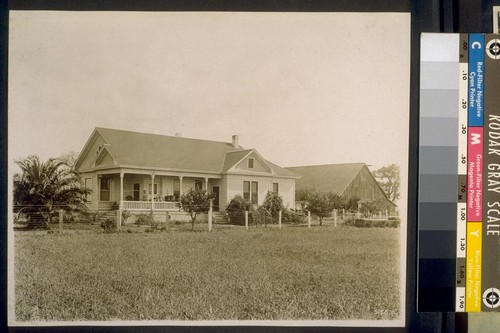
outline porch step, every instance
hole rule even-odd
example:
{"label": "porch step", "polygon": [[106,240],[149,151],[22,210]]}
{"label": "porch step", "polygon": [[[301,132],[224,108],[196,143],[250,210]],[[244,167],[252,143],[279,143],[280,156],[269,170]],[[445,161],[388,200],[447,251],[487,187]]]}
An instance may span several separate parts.
{"label": "porch step", "polygon": [[117,216],[117,212],[115,211],[101,211],[99,212],[101,216],[102,217],[106,217],[104,218],[111,217],[115,217]]}

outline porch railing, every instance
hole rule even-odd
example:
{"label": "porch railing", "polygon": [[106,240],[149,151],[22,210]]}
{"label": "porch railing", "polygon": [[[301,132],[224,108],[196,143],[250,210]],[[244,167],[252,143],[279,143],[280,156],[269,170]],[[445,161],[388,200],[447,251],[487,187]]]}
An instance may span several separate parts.
{"label": "porch railing", "polygon": [[154,202],[154,209],[163,210],[176,210],[179,208],[176,206],[176,202]]}
{"label": "porch railing", "polygon": [[[151,201],[123,201],[123,209],[128,210],[151,210],[152,206],[151,207],[152,203]],[[178,209],[176,206],[176,202],[153,202],[154,206],[154,210],[174,210]]]}

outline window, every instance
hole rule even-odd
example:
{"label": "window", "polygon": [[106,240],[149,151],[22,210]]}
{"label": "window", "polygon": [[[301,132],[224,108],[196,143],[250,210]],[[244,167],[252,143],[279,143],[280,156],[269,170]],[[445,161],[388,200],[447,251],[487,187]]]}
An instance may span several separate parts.
{"label": "window", "polygon": [[273,192],[275,193],[279,193],[279,184],[277,183],[273,183]]}
{"label": "window", "polygon": [[[86,189],[88,189],[92,190],[93,188],[92,182],[92,178],[85,178],[85,182],[84,185]],[[85,194],[85,200],[90,202],[92,198],[91,195],[92,194]]]}
{"label": "window", "polygon": [[258,203],[258,182],[243,181],[243,195],[244,199],[249,200],[251,203],[256,204]]}
{"label": "window", "polygon": [[249,168],[253,169],[254,167],[254,160],[253,158],[249,158],[248,161],[248,168]]}
{"label": "window", "polygon": [[[158,184],[154,184],[154,191],[153,195],[157,195],[158,193]],[[148,185],[148,194],[152,194],[151,189],[152,191],[152,185],[150,182]]]}
{"label": "window", "polygon": [[195,180],[195,189],[203,189],[203,181],[201,180]]}
{"label": "window", "polygon": [[258,204],[258,182],[251,182],[251,189],[252,187],[251,196],[251,202],[254,204]]}
{"label": "window", "polygon": [[173,194],[175,198],[176,201],[178,201],[180,196],[180,179],[173,179]]}
{"label": "window", "polygon": [[134,183],[133,186],[133,200],[135,201],[139,201],[140,199],[140,183]]}
{"label": "window", "polygon": [[110,179],[105,177],[102,177],[100,183],[100,201],[110,201]]}
{"label": "window", "polygon": [[250,200],[250,182],[248,181],[244,181],[243,184],[243,195],[244,199],[249,200]]}

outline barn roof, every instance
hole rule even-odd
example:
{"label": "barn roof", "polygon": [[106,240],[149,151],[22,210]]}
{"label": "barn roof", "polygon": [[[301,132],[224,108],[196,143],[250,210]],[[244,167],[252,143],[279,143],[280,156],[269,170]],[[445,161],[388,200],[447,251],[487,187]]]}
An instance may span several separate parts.
{"label": "barn roof", "polygon": [[[301,176],[301,178],[296,180],[296,188],[301,189],[308,188],[315,189],[321,192],[334,192],[340,195],[342,195],[348,186],[363,168],[366,168],[371,176],[373,177],[373,175],[365,163],[344,163],[342,164],[314,165],[312,166],[288,167],[287,169]],[[389,200],[377,181],[373,178],[375,182],[384,196],[392,205],[396,206],[396,204]]]}
{"label": "barn roof", "polygon": [[341,195],[347,187],[366,164],[362,163],[346,163],[342,164],[315,165],[311,166],[289,167],[287,169],[300,175],[300,179],[296,180],[296,188],[313,188],[322,192],[334,192]]}
{"label": "barn roof", "polygon": [[[96,135],[100,135],[106,143],[104,147],[114,160],[116,165],[150,168],[158,168],[178,170],[185,170],[216,173],[220,173],[225,171],[247,154],[254,149],[235,148],[232,143],[188,138],[175,136],[170,136],[96,127],[88,142]],[[268,162],[276,176],[289,176],[294,173]],[[83,158],[89,143],[87,143],[79,158]]]}

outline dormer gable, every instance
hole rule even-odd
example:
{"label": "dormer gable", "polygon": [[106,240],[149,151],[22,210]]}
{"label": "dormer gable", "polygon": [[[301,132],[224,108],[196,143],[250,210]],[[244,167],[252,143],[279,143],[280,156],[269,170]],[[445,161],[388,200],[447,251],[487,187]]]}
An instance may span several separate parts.
{"label": "dormer gable", "polygon": [[111,155],[105,145],[98,147],[97,155],[93,164],[92,167],[103,166],[111,166],[116,164],[116,162],[112,155]]}
{"label": "dormer gable", "polygon": [[273,172],[272,168],[268,164],[256,150],[252,149],[248,151],[248,153],[243,156],[232,166],[226,171],[229,173],[249,173],[272,174]]}
{"label": "dormer gable", "polygon": [[102,150],[108,143],[101,134],[96,127],[91,135],[87,141],[84,147],[80,153],[75,163],[75,169],[77,170],[88,169],[93,167],[98,156],[101,154]]}

